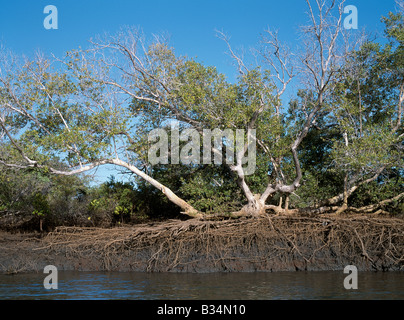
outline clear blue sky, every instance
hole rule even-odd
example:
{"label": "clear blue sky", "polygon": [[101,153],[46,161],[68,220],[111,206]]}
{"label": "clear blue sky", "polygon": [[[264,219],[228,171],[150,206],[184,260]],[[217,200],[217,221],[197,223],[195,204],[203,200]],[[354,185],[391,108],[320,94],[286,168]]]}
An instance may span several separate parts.
{"label": "clear blue sky", "polygon": [[[297,27],[307,22],[306,9],[306,2],[302,0],[168,0],[109,0],[0,0],[0,43],[16,53],[29,55],[38,49],[45,52],[61,55],[66,51],[80,47],[86,47],[88,39],[104,32],[114,33],[121,26],[128,25],[141,27],[146,35],[168,33],[171,37],[171,44],[175,47],[178,54],[194,57],[208,65],[214,65],[231,79],[236,75],[230,59],[225,53],[226,45],[215,36],[215,29],[222,30],[231,36],[231,43],[236,48],[243,46],[246,50],[258,43],[260,33],[267,27],[278,29],[280,39],[292,44],[297,40]],[[359,20],[359,29],[364,27],[369,31],[382,30],[381,16],[395,10],[395,0],[347,0],[346,5],[354,5],[358,8]],[[58,30],[46,30],[42,24],[46,16],[43,12],[45,5],[55,5],[58,10]],[[102,176],[112,174],[103,168]]]}
{"label": "clear blue sky", "polygon": [[[304,0],[170,0],[164,0],[56,0],[0,0],[0,42],[17,53],[30,54],[36,49],[60,55],[79,46],[85,47],[88,39],[104,32],[114,32],[124,25],[132,25],[142,27],[146,35],[165,33],[171,34],[171,41],[178,53],[194,57],[208,64],[217,66],[222,73],[233,73],[230,60],[224,53],[226,49],[224,43],[215,37],[215,29],[220,29],[231,35],[231,42],[235,47],[242,46],[247,49],[257,43],[261,31],[268,27],[279,29],[281,38],[292,43],[296,38],[296,28],[307,21],[306,13],[307,8]],[[380,18],[395,7],[394,0],[347,0],[347,4],[357,5],[359,16],[359,27],[365,27],[370,31],[381,25]],[[43,21],[46,16],[43,12],[44,7],[51,4],[57,6],[59,19],[59,30],[46,30],[43,26]]]}

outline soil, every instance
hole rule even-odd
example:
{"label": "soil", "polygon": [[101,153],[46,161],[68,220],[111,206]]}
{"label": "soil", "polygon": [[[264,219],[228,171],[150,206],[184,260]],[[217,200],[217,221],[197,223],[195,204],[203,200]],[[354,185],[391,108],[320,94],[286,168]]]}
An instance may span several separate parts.
{"label": "soil", "polygon": [[404,219],[391,217],[351,215],[281,216],[269,215],[261,218],[214,221],[202,221],[193,219],[184,221],[176,220],[110,228],[78,227],[59,227],[48,233],[13,233],[0,231],[0,272],[5,273],[32,272],[42,272],[46,265],[54,265],[60,270],[104,271],[186,272],[230,272],[322,270],[341,270],[348,265],[355,265],[360,271],[391,271],[404,270]]}

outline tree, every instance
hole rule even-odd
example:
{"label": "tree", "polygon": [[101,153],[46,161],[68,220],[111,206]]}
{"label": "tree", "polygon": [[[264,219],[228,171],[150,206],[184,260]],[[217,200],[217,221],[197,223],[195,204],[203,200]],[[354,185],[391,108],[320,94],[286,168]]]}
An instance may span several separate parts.
{"label": "tree", "polygon": [[[324,117],[341,68],[348,53],[357,43],[348,41],[342,26],[342,21],[344,1],[316,1],[316,6],[312,6],[311,1],[306,1],[309,9],[310,25],[302,27],[303,43],[306,50],[295,54],[295,63],[291,65],[291,55],[288,49],[280,44],[276,33],[268,30],[263,38],[263,47],[258,53],[264,64],[266,77],[258,84],[257,93],[273,88],[273,122],[262,131],[266,134],[256,140],[267,155],[269,162],[269,182],[265,190],[260,196],[255,207],[275,210],[277,212],[288,211],[289,196],[297,191],[301,185],[303,175],[299,155],[299,148],[313,126]],[[304,86],[300,92],[301,99],[296,99],[292,105],[292,116],[287,115],[287,110],[282,112],[282,96],[291,82],[298,75]],[[285,209],[281,209],[281,203],[277,206],[265,205],[266,199],[276,194],[286,195]],[[231,54],[237,62],[241,74],[248,79],[250,72],[240,57],[235,54],[229,44],[229,49]],[[268,120],[262,112],[270,107],[264,103],[262,98],[260,107],[252,118],[252,122],[260,116]],[[253,79],[250,84],[259,82]]]}
{"label": "tree", "polygon": [[[301,28],[303,50],[297,50],[293,53],[279,41],[276,32],[267,29],[261,41],[262,46],[255,52],[259,65],[249,67],[232,48],[224,33],[218,34],[226,43],[240,73],[236,84],[232,84],[213,67],[208,67],[192,59],[177,56],[165,40],[157,37],[149,44],[141,33],[133,29],[124,29],[115,36],[92,40],[90,49],[70,51],[63,59],[47,59],[39,55],[34,59],[19,61],[15,57],[3,51],[0,66],[0,136],[3,143],[0,164],[17,169],[32,168],[66,176],[84,172],[104,164],[113,164],[127,169],[159,190],[185,214],[192,217],[203,218],[202,203],[191,199],[183,200],[186,195],[200,196],[192,186],[202,181],[195,164],[187,164],[187,169],[194,173],[186,183],[163,182],[164,166],[151,166],[147,156],[150,149],[150,131],[157,128],[168,128],[175,120],[183,130],[193,130],[203,137],[204,129],[241,130],[234,140],[234,131],[221,139],[222,147],[210,144],[211,157],[222,157],[224,149],[230,150],[229,141],[235,141],[240,148],[236,149],[231,163],[223,162],[224,170],[204,168],[205,177],[212,177],[212,182],[203,181],[204,188],[212,188],[215,177],[234,179],[245,198],[244,206],[232,215],[259,216],[267,210],[288,212],[290,196],[297,193],[302,184],[303,176],[301,156],[306,152],[301,148],[312,129],[319,124],[327,124],[331,118],[338,127],[334,134],[345,134],[344,146],[335,141],[331,155],[344,175],[344,192],[327,202],[331,204],[347,198],[352,187],[351,177],[360,178],[354,188],[368,180],[363,173],[356,174],[359,164],[350,169],[349,156],[361,146],[362,154],[367,143],[354,144],[343,112],[354,113],[345,106],[351,106],[356,92],[364,90],[358,81],[361,69],[353,76],[346,73],[350,63],[357,63],[358,59],[349,60],[351,51],[357,46],[357,42],[350,40],[342,26],[344,1],[316,1],[314,5],[307,0],[310,25]],[[256,175],[248,175],[243,162],[251,146],[259,146],[257,153]],[[301,87],[298,97],[291,102],[289,110],[283,106],[284,95],[292,82],[300,79]],[[359,124],[363,133],[368,122],[364,122],[364,101],[352,105],[359,108]],[[400,99],[394,133],[400,138],[402,103]],[[276,196],[285,200],[285,207],[268,203]],[[231,183],[220,191],[228,192],[235,187]],[[367,141],[378,141],[369,121],[369,130],[375,137]],[[59,158],[58,165],[54,166],[50,160]],[[398,146],[395,136],[390,145]],[[175,150],[172,145],[167,151],[173,154]],[[185,178],[182,172],[177,178]]]}
{"label": "tree", "polygon": [[[402,180],[403,158],[403,134],[402,121],[404,94],[403,61],[403,15],[390,13],[389,18],[382,18],[386,25],[386,33],[387,44],[383,46],[373,42],[366,41],[358,51],[354,51],[350,54],[340,75],[339,83],[335,88],[334,100],[331,106],[329,117],[338,133],[339,138],[334,139],[334,144],[332,150],[332,158],[334,162],[334,170],[344,173],[344,183],[343,192],[338,195],[327,200],[327,204],[331,205],[343,201],[338,213],[348,209],[348,198],[357,190],[366,185],[377,181],[379,194],[382,186],[389,185],[390,190],[395,187],[389,183],[394,179],[399,186]],[[398,200],[403,194],[402,188],[395,188],[399,194],[389,195],[394,200]],[[372,206],[368,204],[367,210],[377,207],[377,203]],[[386,198],[379,198],[379,202],[385,202]]]}
{"label": "tree", "polygon": [[45,228],[50,228],[57,225],[64,224],[73,224],[79,222],[81,216],[85,214],[85,206],[82,202],[82,195],[86,193],[87,188],[87,182],[85,177],[75,176],[65,176],[53,175],[34,168],[29,168],[24,170],[12,168],[4,168],[0,173],[0,209],[1,227],[8,229],[18,227],[25,229],[39,229],[41,231]]}
{"label": "tree", "polygon": [[[76,59],[63,64],[58,71],[52,66],[50,61],[39,55],[32,61],[27,60],[20,62],[9,53],[3,53],[1,72],[1,107],[0,126],[2,130],[2,138],[5,142],[0,163],[13,168],[38,168],[55,174],[70,175],[81,173],[103,164],[114,164],[128,169],[145,179],[160,190],[175,203],[191,215],[197,215],[196,210],[179,198],[170,190],[134,166],[118,158],[118,150],[127,153],[124,147],[117,146],[121,137],[129,132],[131,125],[128,110],[114,100],[116,92],[109,94],[104,83],[89,76],[88,71],[83,65],[80,70],[81,74],[73,72],[73,64],[81,61]],[[49,164],[50,158],[59,156],[65,165],[64,167],[53,167]],[[18,160],[10,163],[11,159]]]}

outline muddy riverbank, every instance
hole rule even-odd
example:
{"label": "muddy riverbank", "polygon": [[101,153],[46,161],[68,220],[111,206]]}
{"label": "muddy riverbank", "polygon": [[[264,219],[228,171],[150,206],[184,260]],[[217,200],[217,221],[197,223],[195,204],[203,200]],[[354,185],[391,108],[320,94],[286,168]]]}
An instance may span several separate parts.
{"label": "muddy riverbank", "polygon": [[44,266],[51,264],[57,266],[59,270],[105,271],[185,272],[242,272],[265,271],[294,271],[305,270],[309,271],[340,270],[349,264],[354,265],[361,271],[391,271],[404,270],[404,220],[400,218],[359,216],[339,216],[325,215],[315,217],[269,216],[257,219],[247,219],[219,221],[173,220],[162,222],[112,228],[59,227],[49,234],[0,232],[0,273],[11,273],[43,271]]}

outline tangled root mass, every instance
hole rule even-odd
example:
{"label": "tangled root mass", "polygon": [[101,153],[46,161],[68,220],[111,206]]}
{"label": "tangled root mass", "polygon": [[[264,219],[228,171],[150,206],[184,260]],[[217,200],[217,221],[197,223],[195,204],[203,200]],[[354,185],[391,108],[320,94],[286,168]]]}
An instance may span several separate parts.
{"label": "tangled root mass", "polygon": [[302,217],[268,216],[254,219],[218,221],[175,221],[109,229],[73,227],[60,227],[43,239],[43,246],[39,249],[67,256],[72,259],[84,258],[93,261],[92,269],[116,271],[183,272],[254,271],[313,270],[338,270],[349,264],[357,266],[359,270],[404,270],[404,220],[391,218],[347,217]]}

